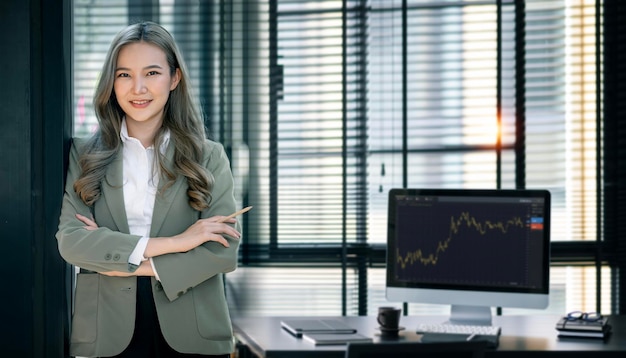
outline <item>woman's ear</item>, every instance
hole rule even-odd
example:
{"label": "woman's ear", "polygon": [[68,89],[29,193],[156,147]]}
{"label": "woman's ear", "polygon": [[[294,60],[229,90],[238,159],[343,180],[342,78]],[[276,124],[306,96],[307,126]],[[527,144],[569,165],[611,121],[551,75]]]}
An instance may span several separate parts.
{"label": "woman's ear", "polygon": [[180,81],[181,77],[181,72],[179,68],[176,68],[175,72],[173,75],[171,80],[170,91],[172,91],[176,88]]}

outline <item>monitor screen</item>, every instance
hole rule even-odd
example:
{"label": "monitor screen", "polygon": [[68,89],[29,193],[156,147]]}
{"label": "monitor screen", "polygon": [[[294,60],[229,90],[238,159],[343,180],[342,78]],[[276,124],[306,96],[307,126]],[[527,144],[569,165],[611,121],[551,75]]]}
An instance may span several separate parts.
{"label": "monitor screen", "polygon": [[452,305],[450,320],[471,324],[491,324],[491,307],[546,308],[549,300],[550,240],[550,193],[545,190],[426,189],[393,189],[389,191],[388,218],[386,296],[389,301],[402,302],[434,303]]}

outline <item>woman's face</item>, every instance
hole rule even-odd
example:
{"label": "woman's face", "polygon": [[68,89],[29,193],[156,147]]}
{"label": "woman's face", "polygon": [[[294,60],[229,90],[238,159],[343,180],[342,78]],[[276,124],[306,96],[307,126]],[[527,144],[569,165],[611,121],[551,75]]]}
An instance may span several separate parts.
{"label": "woman's face", "polygon": [[176,69],[175,75],[171,76],[165,53],[159,47],[145,42],[138,42],[123,46],[118,55],[115,73],[114,86],[114,92],[120,106],[125,113],[127,122],[141,122],[146,124],[150,122],[156,125],[163,120],[164,108],[170,95],[170,91],[176,88],[180,79],[180,70]]}

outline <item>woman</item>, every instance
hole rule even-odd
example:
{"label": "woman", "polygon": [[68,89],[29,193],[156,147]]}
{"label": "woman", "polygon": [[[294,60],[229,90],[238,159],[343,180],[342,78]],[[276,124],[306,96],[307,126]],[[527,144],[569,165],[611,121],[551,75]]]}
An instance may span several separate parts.
{"label": "woman", "polygon": [[71,149],[67,180],[57,238],[60,253],[66,261],[81,268],[76,283],[70,353],[74,356],[162,357],[195,356],[227,356],[234,350],[234,339],[224,292],[223,274],[236,268],[240,232],[236,219],[225,217],[236,210],[233,179],[228,159],[221,145],[206,138],[201,114],[192,96],[187,69],[173,38],[164,28],[154,23],[146,22],[128,26],[114,38],[106,57],[94,98],[94,105],[99,124],[97,132],[87,141],[75,139]]}

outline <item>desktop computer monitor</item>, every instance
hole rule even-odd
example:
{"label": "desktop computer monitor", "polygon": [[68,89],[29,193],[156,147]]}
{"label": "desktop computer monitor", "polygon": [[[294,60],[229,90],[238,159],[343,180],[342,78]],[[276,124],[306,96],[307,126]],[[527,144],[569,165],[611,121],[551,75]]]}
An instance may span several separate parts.
{"label": "desktop computer monitor", "polygon": [[550,239],[550,193],[546,190],[423,189],[390,189],[388,204],[388,229],[386,263],[386,297],[388,301],[445,304],[451,306],[450,323],[491,325],[491,307],[546,308],[549,301]]}

